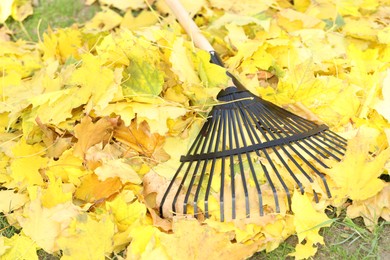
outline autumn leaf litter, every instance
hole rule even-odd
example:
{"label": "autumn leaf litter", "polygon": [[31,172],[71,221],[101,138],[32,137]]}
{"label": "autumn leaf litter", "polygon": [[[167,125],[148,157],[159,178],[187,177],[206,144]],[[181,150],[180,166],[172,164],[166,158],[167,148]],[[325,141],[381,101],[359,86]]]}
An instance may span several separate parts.
{"label": "autumn leaf litter", "polygon": [[[294,6],[287,1],[182,1],[195,19],[231,71],[235,73],[249,90],[265,99],[310,119],[326,123],[335,131],[350,140],[345,158],[328,169],[323,169],[334,196],[328,200],[319,186],[312,186],[322,197],[319,204],[314,203],[309,188],[304,195],[295,191],[292,200],[292,215],[285,208],[280,215],[275,213],[222,223],[215,217],[201,221],[181,215],[166,219],[160,218],[156,211],[161,194],[178,166],[180,155],[186,152],[216,100],[216,96],[227,82],[225,70],[208,62],[210,55],[195,48],[162,1],[153,1],[154,11],[143,1],[99,0],[103,10],[84,25],[60,29],[48,29],[39,42],[10,41],[1,30],[0,69],[0,209],[10,223],[21,231],[10,238],[0,236],[0,257],[6,259],[37,259],[36,249],[42,249],[51,254],[61,253],[63,259],[101,259],[122,252],[125,259],[243,259],[261,250],[273,250],[290,235],[297,234],[299,242],[293,255],[298,259],[312,257],[323,240],[317,231],[331,222],[324,212],[329,205],[339,207],[352,198],[346,214],[351,218],[363,216],[368,229],[381,218],[390,221],[389,184],[378,177],[389,172],[389,151],[390,32],[386,25],[390,10],[387,2],[378,0],[344,1],[296,1]],[[30,0],[21,5],[10,0],[0,3],[0,22],[9,16],[22,21],[32,10]],[[277,83],[268,83],[269,76],[278,78]]]}

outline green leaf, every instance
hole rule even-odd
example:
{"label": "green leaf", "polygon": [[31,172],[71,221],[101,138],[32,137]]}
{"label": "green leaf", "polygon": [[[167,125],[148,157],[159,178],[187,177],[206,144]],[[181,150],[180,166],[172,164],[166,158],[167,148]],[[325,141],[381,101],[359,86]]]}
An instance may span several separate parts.
{"label": "green leaf", "polygon": [[158,70],[154,65],[149,63],[146,61],[142,61],[132,60],[130,65],[124,70],[125,75],[124,79],[129,78],[122,85],[123,93],[125,96],[130,95],[139,95],[141,94],[158,95],[161,93],[164,81],[164,73]]}

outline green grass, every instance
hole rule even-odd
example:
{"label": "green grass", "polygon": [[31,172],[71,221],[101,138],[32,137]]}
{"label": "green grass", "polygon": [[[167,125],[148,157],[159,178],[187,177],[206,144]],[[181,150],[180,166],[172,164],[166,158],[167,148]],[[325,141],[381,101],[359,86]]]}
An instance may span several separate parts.
{"label": "green grass", "polygon": [[346,218],[342,221],[337,221],[329,228],[323,230],[326,246],[322,247],[318,255],[328,259],[389,259],[390,253],[388,246],[390,239],[390,222],[382,221],[377,225],[375,225],[372,232],[365,228],[361,217],[353,220]]}
{"label": "green grass", "polygon": [[100,10],[99,5],[95,4],[90,6],[86,6],[83,0],[39,0],[38,5],[34,7],[34,14],[28,17],[21,23],[17,22],[10,18],[6,21],[6,24],[14,33],[12,37],[16,40],[21,38],[27,40],[36,42],[42,35],[44,31],[46,31],[49,26],[52,28],[62,28],[70,26],[73,24],[80,24],[91,19],[96,12]]}
{"label": "green grass", "polygon": [[[370,259],[390,259],[390,222],[382,221],[374,227],[372,232],[365,228],[363,223],[363,219],[360,217],[353,220],[346,218],[342,219],[342,218],[337,219],[330,227],[322,228],[321,232],[324,237],[325,246],[319,246],[318,253],[312,258],[321,260],[336,259],[334,260],[343,259],[353,260]],[[252,260],[257,260],[270,259],[274,260],[285,259],[294,259],[288,256],[288,254],[294,251],[294,248],[297,242],[296,236],[291,236],[276,249],[274,251],[267,253],[264,251],[258,253],[249,259]]]}
{"label": "green grass", "polygon": [[272,260],[289,259],[295,259],[287,254],[294,252],[295,244],[296,244],[298,240],[296,236],[290,236],[286,241],[281,244],[280,244],[278,248],[272,251],[267,253],[264,251],[256,253],[255,255],[250,258],[250,260],[263,260],[268,259]]}
{"label": "green grass", "polygon": [[7,220],[6,216],[2,213],[0,213],[0,235],[9,238],[13,236],[14,234],[18,232],[18,229],[17,229],[13,226],[10,225]]}

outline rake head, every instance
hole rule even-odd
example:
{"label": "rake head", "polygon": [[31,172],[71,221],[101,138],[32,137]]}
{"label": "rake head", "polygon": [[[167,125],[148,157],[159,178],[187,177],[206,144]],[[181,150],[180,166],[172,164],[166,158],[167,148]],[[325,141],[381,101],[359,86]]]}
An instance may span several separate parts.
{"label": "rake head", "polygon": [[[298,188],[302,194],[305,190],[304,183],[319,181],[323,191],[330,199],[331,193],[324,175],[320,169],[328,168],[323,159],[332,159],[340,161],[346,149],[346,140],[330,130],[326,125],[319,125],[303,118],[256,96],[247,90],[230,74],[235,86],[227,88],[219,93],[218,98],[221,104],[214,106],[208,118],[186,155],[181,157],[181,163],[162,198],[160,206],[160,213],[162,217],[168,214],[192,214],[196,217],[203,216],[208,218],[212,215],[218,214],[217,218],[221,221],[244,217],[248,218],[254,214],[262,216],[268,212],[280,212],[281,204],[278,192],[283,192],[287,201],[288,209],[291,210],[291,195],[289,187]],[[212,57],[212,63],[220,63],[216,56]],[[314,199],[318,202],[318,195],[313,188]],[[273,205],[268,204],[272,196]],[[227,217],[226,212],[232,213]]]}

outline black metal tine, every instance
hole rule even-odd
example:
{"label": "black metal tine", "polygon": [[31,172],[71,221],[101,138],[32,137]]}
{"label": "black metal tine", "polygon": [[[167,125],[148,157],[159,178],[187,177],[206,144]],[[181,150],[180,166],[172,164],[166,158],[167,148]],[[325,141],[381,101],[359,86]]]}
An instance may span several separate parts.
{"label": "black metal tine", "polygon": [[[314,139],[319,142],[326,146],[327,147],[340,154],[340,155],[344,155],[344,153],[340,151],[330,144],[320,139],[318,135],[314,135],[310,137],[312,138],[312,140]],[[341,159],[340,158],[336,156],[337,157],[331,156],[333,157],[337,160]],[[341,146],[334,144],[341,149],[343,148],[339,147]],[[330,153],[332,152],[328,151],[326,152]]]}
{"label": "black metal tine", "polygon": [[[163,207],[165,203],[167,197],[170,192],[175,181],[182,169],[185,163],[182,162],[174,175],[163,196],[162,199],[160,206],[160,216],[163,217]],[[200,144],[200,139],[202,138],[202,134],[198,134],[194,141],[190,147],[187,153],[187,155],[191,154],[194,149],[197,150]],[[175,214],[175,205],[180,192],[182,187],[183,187],[184,181],[186,179],[183,179],[177,193],[174,198],[175,198],[172,207],[173,214]],[[205,131],[208,126],[207,121],[202,127],[200,131],[200,133],[204,133]],[[192,164],[192,161],[187,168],[185,176],[187,176],[187,175]]]}
{"label": "black metal tine", "polygon": [[[308,146],[309,146],[310,149],[317,151],[317,152],[321,157],[325,159],[329,159],[329,157],[331,157],[338,161],[340,158],[328,150],[317,142],[316,139],[313,139],[312,136],[310,137],[305,139],[303,143]],[[318,151],[321,150],[322,152]],[[326,168],[328,168],[327,166]]]}
{"label": "black metal tine", "polygon": [[[292,120],[292,118],[286,118],[286,120],[290,121],[291,125],[299,126],[298,127],[299,130],[304,132],[311,126],[315,126],[317,125],[312,122],[308,121],[298,116],[293,114],[295,120]],[[345,139],[329,130],[325,131],[325,136],[329,133],[333,133],[333,138],[338,140],[339,142],[340,143],[335,142],[330,139],[326,138],[327,141],[332,143],[336,146],[340,148],[346,150],[345,145],[347,144]],[[342,153],[333,146],[330,145],[325,142],[322,143],[325,145],[342,155],[345,155]],[[339,160],[339,157],[333,157],[337,160]],[[278,111],[283,110],[280,108],[278,108]]]}
{"label": "black metal tine", "polygon": [[[198,159],[195,168],[187,190],[183,204],[183,213],[186,214],[187,212],[187,208],[188,200],[192,190],[199,168],[202,163],[202,160]],[[199,140],[203,140],[200,153],[204,153],[206,149],[210,136],[209,134],[206,134],[205,138]],[[205,123],[208,123],[207,132],[208,133],[212,132],[213,128],[214,130],[215,121],[213,117]],[[206,165],[208,160],[204,160],[206,161],[203,161],[203,169],[201,174],[205,175],[203,174],[206,169]],[[200,188],[200,183],[198,186],[199,190]],[[200,146],[196,147],[199,148],[199,147]],[[199,149],[195,150],[198,151],[198,150]]]}
{"label": "black metal tine", "polygon": [[[290,144],[287,144],[288,147],[293,150],[295,154],[303,160],[307,166],[315,172],[321,179],[323,183],[327,193],[328,198],[329,197],[331,197],[331,194],[327,184],[327,182],[323,174],[311,163],[300,153]],[[299,147],[304,148],[305,152],[307,152],[313,158],[322,165],[328,168],[328,166],[319,160],[313,155],[303,147],[298,143],[300,142],[296,142],[296,143]],[[305,176],[310,182],[313,182],[313,179],[300,167],[298,167]],[[283,129],[279,129],[282,131],[283,131]],[[287,127],[288,127],[287,123],[286,126]]]}
{"label": "black metal tine", "polygon": [[[241,194],[237,198],[237,192],[242,192],[245,197],[246,218],[251,216],[251,202],[249,196],[254,190],[249,188],[249,181],[253,179],[257,193],[260,216],[264,215],[263,195],[259,177],[256,172],[253,157],[255,155],[263,170],[267,183],[272,190],[274,198],[276,212],[280,212],[278,192],[273,179],[276,176],[287,198],[289,208],[291,212],[291,193],[279,168],[279,163],[294,181],[294,185],[304,194],[304,189],[301,179],[306,178],[309,182],[314,182],[314,176],[321,179],[327,195],[332,197],[325,176],[318,167],[328,168],[326,161],[320,160],[330,158],[340,161],[346,150],[347,141],[342,137],[331,131],[324,125],[319,125],[296,115],[273,104],[240,90],[234,93],[227,92],[220,100],[229,102],[220,105],[212,111],[212,115],[206,122],[191,147],[187,155],[182,157],[182,163],[177,171],[163,196],[160,207],[160,215],[164,216],[163,207],[170,193],[175,193],[172,204],[173,214],[177,214],[176,205],[180,195],[184,193],[183,212],[187,213],[189,203],[193,203],[195,217],[199,214],[199,199],[204,196],[204,212],[206,218],[210,217],[209,206],[209,198],[211,194],[213,180],[219,172],[216,172],[217,166],[220,171],[220,220],[225,221],[225,184],[225,174],[229,174],[230,180],[232,215],[232,219],[237,219],[237,199],[241,200]],[[313,189],[313,199],[318,202],[318,193]],[[245,169],[244,160],[248,161],[249,169]],[[226,160],[229,160],[230,166],[227,173]],[[174,184],[180,178],[180,184],[177,188]],[[265,159],[267,166],[262,162],[261,157]],[[275,176],[270,175],[269,166]],[[276,156],[271,158],[270,150]],[[241,184],[236,183],[241,178]],[[253,100],[246,99],[253,96]],[[273,145],[266,145],[269,141]]]}
{"label": "black metal tine", "polygon": [[176,215],[176,203],[181,191],[184,187],[184,184],[187,178],[188,174],[189,173],[193,163],[193,161],[191,161],[188,165],[188,166],[177,190],[173,200],[172,203],[172,210],[174,215]]}
{"label": "black metal tine", "polygon": [[[253,180],[254,180],[258,196],[259,204],[260,216],[263,216],[264,213],[263,208],[262,192],[257,178],[256,177],[256,173],[253,166],[252,160],[249,153],[247,151],[246,156],[247,154],[247,159],[249,163],[250,171],[251,171]],[[249,138],[253,144],[255,143],[253,139],[252,134],[255,130],[252,125],[248,122],[248,117],[241,107],[239,107],[239,111],[240,111],[243,122],[244,125],[248,134]],[[244,147],[245,146],[247,145],[245,139],[243,138]]]}
{"label": "black metal tine", "polygon": [[[285,111],[293,116],[291,117],[273,117],[276,119],[284,118],[293,124],[284,124],[285,127],[290,129],[291,126],[300,131],[305,131],[309,128],[317,125],[313,123],[288,112],[290,111]],[[325,178],[323,174],[316,169],[313,165],[305,160],[305,162],[321,179],[325,187],[326,192],[328,197],[330,198],[331,194]],[[315,151],[319,153],[324,158],[329,158],[320,152],[313,146],[306,142],[306,139],[300,140],[308,145]],[[323,166],[328,167],[316,157],[311,155],[312,159],[313,158]],[[298,143],[300,142],[296,142],[297,145],[310,155],[310,152],[305,148]],[[320,148],[324,150],[328,155],[330,152],[315,142],[311,140],[314,143]],[[343,138],[332,132],[335,135],[339,137],[338,140],[346,144]],[[281,114],[284,110],[278,107],[276,107]],[[294,151],[299,157],[303,159],[300,153]],[[326,129],[325,134],[332,131],[327,130]],[[339,158],[335,156],[332,156],[338,160]],[[294,125],[298,127],[298,129],[294,127]],[[331,143],[333,141],[328,139]],[[266,109],[271,113],[273,113],[268,110],[270,109]],[[293,118],[297,120],[295,122]]]}
{"label": "black metal tine", "polygon": [[[282,178],[273,161],[270,157],[266,149],[262,149],[261,151],[263,152],[267,160],[270,164],[275,174],[282,186],[286,194],[288,200],[288,204],[290,208],[290,212],[291,210],[291,195],[289,190]],[[251,110],[248,109],[247,111],[250,116],[255,124],[257,125],[257,128],[266,139],[267,141],[271,141],[270,140],[262,128],[259,121],[258,114],[262,114],[261,113],[255,114],[255,112]],[[274,196],[276,211],[278,214],[280,211],[279,204],[277,195],[277,191],[273,185],[271,185],[271,187],[274,193]],[[268,173],[268,171],[265,171],[267,179],[269,182],[269,184],[273,184],[272,183],[271,179]],[[255,137],[260,141],[260,139],[256,133]],[[263,169],[267,169],[266,168],[262,163]],[[259,157],[261,157],[261,155],[256,151]]]}
{"label": "black metal tine", "polygon": [[[195,179],[198,172],[199,168],[201,164],[201,160],[197,160],[196,163],[195,168],[192,174],[192,179],[191,177],[190,182],[187,188],[187,190],[183,204],[183,213],[186,214],[187,214],[187,210],[188,200],[191,193],[192,188],[194,184]],[[184,187],[184,182],[183,185]]]}
{"label": "black metal tine", "polygon": [[[347,140],[329,130],[325,124],[317,124],[301,117],[268,101],[263,100],[249,92],[231,73],[226,72],[234,84],[219,92],[217,99],[221,101],[232,101],[213,108],[211,117],[207,120],[190,149],[187,155],[181,158],[181,164],[163,196],[160,213],[163,217],[163,205],[176,185],[180,181],[172,203],[173,214],[177,213],[175,207],[178,199],[184,193],[183,211],[186,215],[189,200],[193,198],[194,216],[198,215],[198,203],[204,191],[204,184],[208,183],[204,194],[205,216],[209,218],[209,198],[217,164],[221,159],[220,214],[221,222],[225,219],[224,210],[225,196],[225,184],[228,188],[229,183],[225,183],[225,170],[230,170],[230,179],[232,206],[232,219],[235,219],[240,211],[236,207],[241,204],[241,195],[235,192],[242,192],[238,183],[240,176],[245,198],[246,216],[250,217],[250,206],[249,195],[254,195],[252,187],[248,187],[252,177],[255,183],[259,199],[260,216],[263,212],[263,196],[251,155],[256,154],[265,176],[273,192],[276,211],[280,213],[278,191],[280,186],[276,189],[272,180],[276,176],[287,197],[289,209],[291,212],[291,193],[284,179],[288,180],[290,185],[290,177],[286,176],[284,171],[288,172],[302,193],[304,188],[300,180],[303,174],[310,183],[314,181],[313,172],[321,178],[329,198],[331,196],[329,188],[324,174],[320,172],[314,161],[323,167],[328,167],[322,158],[331,158],[340,161],[346,150]],[[178,16],[188,34],[192,32],[192,27],[197,29],[190,17],[183,18],[184,13],[180,12],[181,7],[171,3],[172,12]],[[223,63],[206,38],[198,38],[196,42],[202,42],[199,47],[209,50],[211,62],[224,68]],[[245,155],[251,172],[247,176],[244,169]],[[318,203],[318,193],[313,189],[314,199]],[[267,171],[270,165],[275,175],[271,177],[271,170]],[[196,192],[192,198],[192,189]],[[230,160],[230,167],[225,166]],[[206,171],[211,164],[211,170]],[[283,172],[278,167],[284,167]],[[239,163],[237,168],[234,162]],[[264,162],[261,157],[265,158]]]}
{"label": "black metal tine", "polygon": [[193,199],[194,214],[195,218],[198,214],[198,203],[197,205],[199,195],[202,185],[203,179],[205,175],[205,174],[209,159],[205,159],[203,162],[203,166],[201,172],[198,182],[198,184],[195,192],[194,201]]}
{"label": "black metal tine", "polygon": [[[312,140],[312,139],[309,138],[307,139],[300,140],[303,142],[307,144],[306,140],[312,141],[315,145],[321,149],[332,157],[337,160],[340,160],[340,158],[335,155],[317,143]],[[290,118],[285,118],[292,124],[286,124],[287,127],[287,125],[289,126],[300,131],[301,132],[307,131],[307,128],[303,129],[302,130],[302,125],[295,121],[294,121]],[[332,149],[334,149],[334,147],[330,145],[325,142],[321,142],[319,139],[320,142],[329,147]],[[322,153],[318,153],[324,158],[326,158],[330,157]],[[300,119],[299,121],[306,122],[307,121],[301,118]],[[310,146],[311,149],[316,150],[314,147]],[[340,152],[336,149],[337,152],[340,153]],[[312,125],[315,125],[313,122]],[[344,154],[342,153],[341,153],[342,155]]]}
{"label": "black metal tine", "polygon": [[[193,203],[194,205],[194,215],[196,216],[198,212],[198,208],[197,204],[199,195],[202,185],[206,170],[208,163],[209,160],[207,158],[204,162],[200,177],[198,182],[198,186],[196,190]],[[213,112],[213,123],[211,129],[211,137],[209,142],[208,143],[205,139],[205,144],[209,143],[208,144],[207,153],[209,153],[212,151],[215,134],[219,130],[217,129],[219,118],[217,114],[215,109]],[[208,134],[207,137],[209,136]]]}
{"label": "black metal tine", "polygon": [[[270,186],[273,193],[275,204],[275,212],[280,213],[279,199],[278,197],[276,188],[268,171],[264,164],[260,161],[259,161],[262,167],[264,173],[266,177],[267,181]],[[266,137],[267,135],[259,124],[257,117],[256,119],[256,114],[249,110],[247,110],[247,113],[257,127],[258,131],[260,131],[263,136]],[[280,182],[281,178],[281,177],[277,169],[265,148],[261,150],[263,152],[267,160],[270,164],[273,170],[276,174]],[[261,143],[262,142],[256,131],[253,128],[253,136],[256,138],[257,142]],[[289,191],[287,187],[283,181],[281,181],[281,185],[282,185],[287,195]],[[258,150],[255,151],[258,157],[262,157]],[[250,138],[252,138],[252,135],[249,135]],[[269,140],[269,137],[265,139]],[[254,140],[251,141],[254,143]]]}
{"label": "black metal tine", "polygon": [[[225,157],[223,157],[221,163],[221,176],[220,195],[220,218],[223,223],[224,220],[224,195],[225,175]],[[222,110],[222,116],[221,120],[223,121],[223,128],[222,151],[224,151],[226,150],[227,136],[227,118],[226,114],[227,114],[226,110]]]}
{"label": "black metal tine", "polygon": [[[346,144],[341,143],[336,140],[334,140],[334,138],[329,135],[328,131],[324,132],[322,132],[317,135],[322,137],[321,138],[325,139],[328,143],[334,144],[336,146],[340,149],[344,151],[346,150]],[[340,153],[343,155],[344,155],[344,152],[341,151],[336,149]]]}
{"label": "black metal tine", "polygon": [[215,158],[212,159],[211,167],[209,175],[209,179],[208,180],[205,194],[204,199],[204,205],[205,217],[208,218],[209,218],[209,214],[208,203],[209,195],[211,190],[211,186],[214,175],[215,166],[217,159]]}
{"label": "black metal tine", "polygon": [[[304,193],[304,189],[302,184],[295,175],[291,168],[289,167],[287,163],[283,158],[278,150],[274,147],[270,148],[272,149],[280,161],[286,169],[297,184],[302,193]],[[272,121],[267,114],[267,110],[264,110],[264,113],[259,113],[259,123],[263,124],[270,128],[271,129],[273,128],[271,123]],[[279,144],[281,145],[278,145],[289,158],[302,173],[304,171],[303,170],[293,157],[289,154],[287,150],[285,149],[283,144]],[[274,133],[270,132],[270,135],[274,138],[272,139],[277,139]],[[275,132],[277,134],[278,134],[276,130]]]}
{"label": "black metal tine", "polygon": [[[230,168],[231,186],[232,206],[232,219],[235,219],[236,217],[235,206],[236,208],[235,187],[235,181],[234,174],[235,176],[234,167],[234,159],[233,155],[230,155]],[[227,113],[228,130],[229,146],[230,149],[233,149],[234,145],[233,142],[232,138],[233,140],[232,128],[230,127],[232,124],[231,120],[233,120],[230,116],[229,110]]]}
{"label": "black metal tine", "polygon": [[[303,139],[299,142],[294,143],[300,148],[307,154],[322,166],[326,168],[329,168],[326,164],[319,159],[312,153],[302,145],[301,146],[301,142],[309,146],[311,150],[313,150],[324,158],[328,158],[329,157],[322,153],[317,149],[317,148],[308,143],[307,143],[306,139]],[[298,155],[301,159],[305,161],[306,164],[309,164],[309,167],[314,170],[315,169],[313,165],[308,162],[294,147],[290,144],[287,144],[289,147],[293,149],[294,153]],[[285,126],[290,132],[294,126],[290,124],[285,124]],[[318,172],[316,171],[315,171],[316,173]],[[307,178],[306,174],[305,175]]]}
{"label": "black metal tine", "polygon": [[[285,148],[284,146],[280,146],[283,151],[296,166],[305,176],[310,182],[313,182],[312,178],[308,175],[307,174],[299,164]],[[276,122],[281,120],[276,119],[278,118],[272,119],[272,116],[269,116],[268,111],[264,113],[264,115],[269,121],[267,122],[273,122],[273,123],[278,130],[283,133],[287,136],[288,134],[279,124],[283,122]],[[298,153],[294,147],[292,147],[290,143],[288,143],[284,144],[288,147],[303,160],[306,162],[304,163],[308,163],[311,164],[299,153]],[[277,130],[275,134],[281,137],[283,137],[282,136]]]}
{"label": "black metal tine", "polygon": [[[273,103],[267,102],[267,107],[271,107],[274,112],[274,114],[279,115],[279,118],[284,118],[287,120],[294,121],[292,122],[300,123],[301,126],[307,129],[310,129],[318,125],[313,122],[309,121],[303,118],[296,115],[289,111],[275,105]],[[261,99],[260,103],[264,103],[263,99],[262,101]]]}
{"label": "black metal tine", "polygon": [[[300,153],[290,144],[286,144],[289,148],[293,150],[295,154],[301,158],[309,168],[313,170],[321,179],[323,183],[328,197],[330,198],[331,196],[331,194],[326,180],[324,175],[315,167]],[[299,166],[298,168],[310,182],[313,182],[313,179],[308,175],[306,171],[305,171]],[[276,125],[280,131],[284,131],[283,127],[282,129],[277,123]],[[293,161],[296,166],[298,166],[295,162],[295,158]],[[269,113],[264,113],[265,116],[267,116],[268,114]],[[268,116],[268,117],[272,122],[272,120],[273,119]],[[286,154],[288,155],[290,159],[292,159],[289,155],[290,154]],[[325,165],[328,168],[325,164],[321,163],[321,165]],[[284,125],[287,127],[287,124]],[[295,144],[299,144],[298,142]],[[274,119],[277,120],[277,118]],[[314,158],[313,155],[312,158]]]}
{"label": "black metal tine", "polygon": [[[206,190],[204,204],[205,202],[205,214],[207,219],[209,217],[208,204],[208,200],[211,188],[212,181],[213,179],[216,161],[218,159],[214,158],[213,158],[210,174]],[[218,152],[219,148],[220,140],[222,132],[223,132],[222,125],[223,120],[221,111],[220,109],[216,109],[216,111],[218,114],[218,119],[219,117],[218,123],[217,134],[217,138],[216,138],[214,150],[217,152]]]}
{"label": "black metal tine", "polygon": [[[241,122],[239,115],[239,108],[236,108],[234,111],[230,110],[233,119],[233,132],[235,136],[235,139],[237,147],[239,146],[239,141],[237,133],[237,125],[240,132],[242,142],[244,147],[247,147],[242,127]],[[250,216],[250,211],[249,198],[248,189],[245,176],[241,154],[238,154],[238,158],[240,163],[240,168],[241,178],[243,186],[245,196],[246,214],[247,218],[251,217]],[[236,120],[234,120],[235,116]]]}
{"label": "black metal tine", "polygon": [[170,192],[175,181],[180,172],[183,167],[185,163],[181,163],[179,167],[175,173],[164,194],[161,201],[160,206],[160,217],[164,217],[163,208],[164,205],[167,197]]}
{"label": "black metal tine", "polygon": [[330,130],[329,130],[325,133],[330,136],[332,137],[330,138],[336,139],[341,143],[345,145],[347,145],[348,144],[346,139],[337,134]]}

